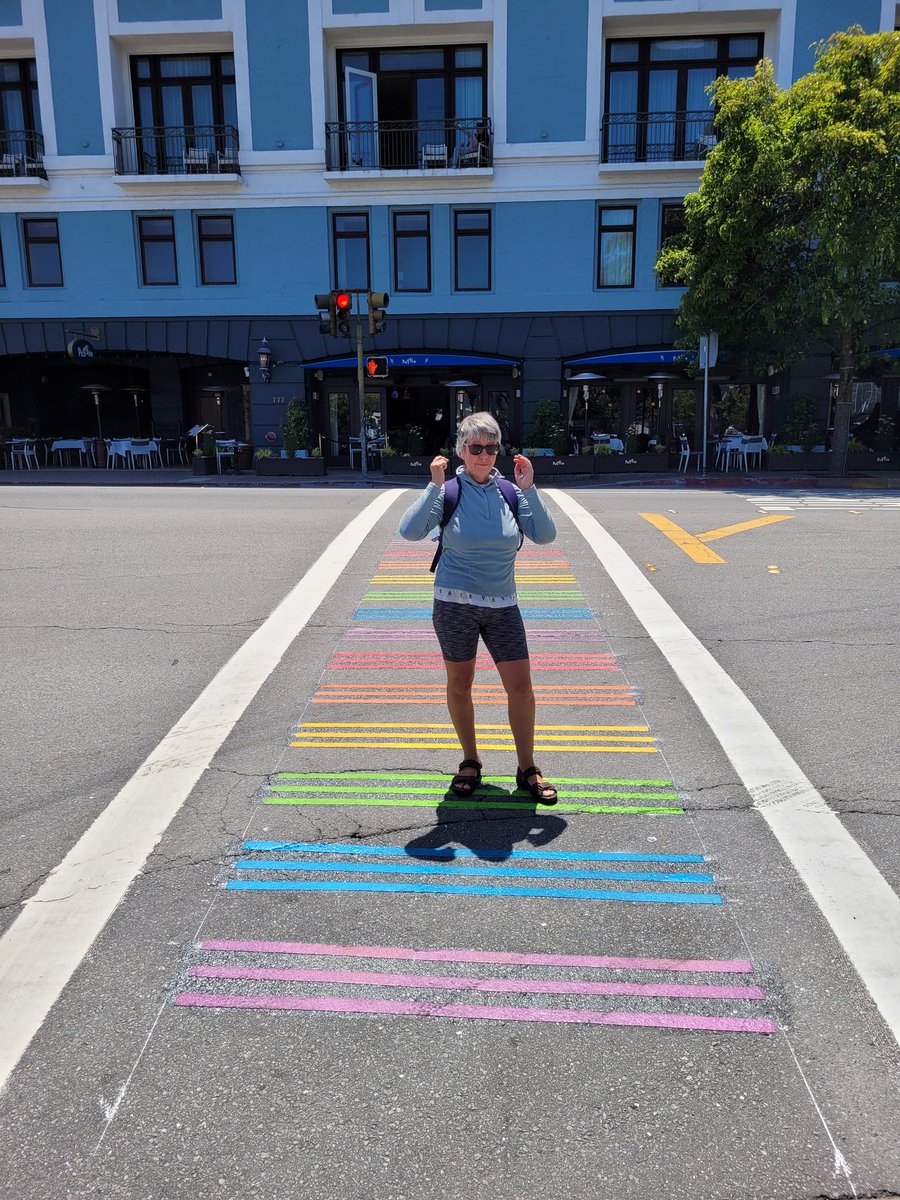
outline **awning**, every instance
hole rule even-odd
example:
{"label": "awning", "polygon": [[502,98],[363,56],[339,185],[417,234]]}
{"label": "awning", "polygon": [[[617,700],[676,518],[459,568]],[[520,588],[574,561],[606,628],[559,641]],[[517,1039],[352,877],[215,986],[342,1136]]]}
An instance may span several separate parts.
{"label": "awning", "polygon": [[[519,365],[519,360],[449,352],[436,353],[420,352],[418,353],[390,353],[386,355],[390,368],[476,367],[474,366],[513,367]],[[304,362],[303,366],[307,369],[326,368],[356,368],[357,360],[355,355]],[[366,351],[366,357],[375,354],[385,357],[380,350]]]}
{"label": "awning", "polygon": [[654,350],[631,351],[595,354],[566,359],[565,366],[629,364],[670,364],[687,360],[696,356],[695,352],[671,348],[662,348]]}

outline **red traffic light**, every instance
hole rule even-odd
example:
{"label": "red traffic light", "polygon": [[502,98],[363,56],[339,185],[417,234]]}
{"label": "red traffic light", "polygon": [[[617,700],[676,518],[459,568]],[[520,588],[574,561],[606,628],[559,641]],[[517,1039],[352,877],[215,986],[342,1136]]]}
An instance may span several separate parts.
{"label": "red traffic light", "polygon": [[336,291],[334,294],[334,302],[336,309],[340,312],[349,312],[352,306],[352,297],[347,291]]}

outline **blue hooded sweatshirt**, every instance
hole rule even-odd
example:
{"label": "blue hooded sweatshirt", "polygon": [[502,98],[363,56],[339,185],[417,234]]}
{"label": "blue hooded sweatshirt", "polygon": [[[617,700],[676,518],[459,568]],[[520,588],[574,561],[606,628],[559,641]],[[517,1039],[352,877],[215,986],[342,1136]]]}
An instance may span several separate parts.
{"label": "blue hooded sweatshirt", "polygon": [[[493,598],[515,597],[515,564],[520,528],[527,538],[538,544],[548,544],[556,538],[556,525],[534,486],[524,492],[516,488],[519,500],[517,521],[494,481],[500,475],[496,468],[484,484],[477,483],[462,465],[455,471],[460,483],[459,502],[443,533],[443,550],[435,573],[435,586]],[[430,482],[418,499],[405,511],[399,526],[399,534],[404,540],[419,541],[439,527],[443,514],[444,487]]]}

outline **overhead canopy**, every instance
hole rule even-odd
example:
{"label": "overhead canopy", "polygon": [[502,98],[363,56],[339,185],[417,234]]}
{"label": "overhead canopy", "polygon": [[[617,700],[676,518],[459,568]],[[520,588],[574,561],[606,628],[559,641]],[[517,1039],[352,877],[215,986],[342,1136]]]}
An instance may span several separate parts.
{"label": "overhead canopy", "polygon": [[661,349],[602,353],[575,357],[566,360],[566,366],[630,364],[671,364],[694,357],[694,352],[671,348],[659,348]]}
{"label": "overhead canopy", "polygon": [[[513,367],[519,365],[519,360],[449,352],[412,352],[408,353],[390,353],[386,355],[390,368],[472,367],[477,366]],[[321,368],[355,368],[357,364],[356,355],[304,362],[304,367],[308,369]],[[385,357],[379,349],[373,352]]]}

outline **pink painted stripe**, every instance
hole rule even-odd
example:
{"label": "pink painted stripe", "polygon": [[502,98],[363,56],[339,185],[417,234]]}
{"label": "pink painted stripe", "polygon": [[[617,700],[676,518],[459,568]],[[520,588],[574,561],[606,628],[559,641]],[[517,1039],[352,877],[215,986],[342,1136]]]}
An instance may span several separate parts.
{"label": "pink painted stripe", "polygon": [[223,939],[206,939],[199,945],[202,950],[275,954],[315,955],[333,957],[372,958],[418,962],[457,962],[502,965],[568,967],[595,969],[672,971],[706,973],[751,973],[754,965],[746,960],[694,960],[639,958],[445,949],[417,949],[402,947],[324,944],[317,943]]}
{"label": "pink painted stripe", "polygon": [[210,995],[199,993],[181,993],[173,1001],[179,1006],[324,1012],[407,1016],[604,1025],[773,1034],[778,1032],[774,1022],[768,1019],[707,1017],[698,1015],[626,1012],[601,1012],[585,1010],[525,1008],[455,1004],[444,1005],[424,1002],[335,997],[306,997],[239,995]]}
{"label": "pink painted stripe", "polygon": [[512,979],[329,970],[237,967],[226,965],[200,965],[191,968],[190,974],[195,977],[419,988],[522,994],[642,996],[661,998],[721,999],[736,1000],[762,1000],[767,997],[761,988],[751,987],[654,983],[606,982]]}

